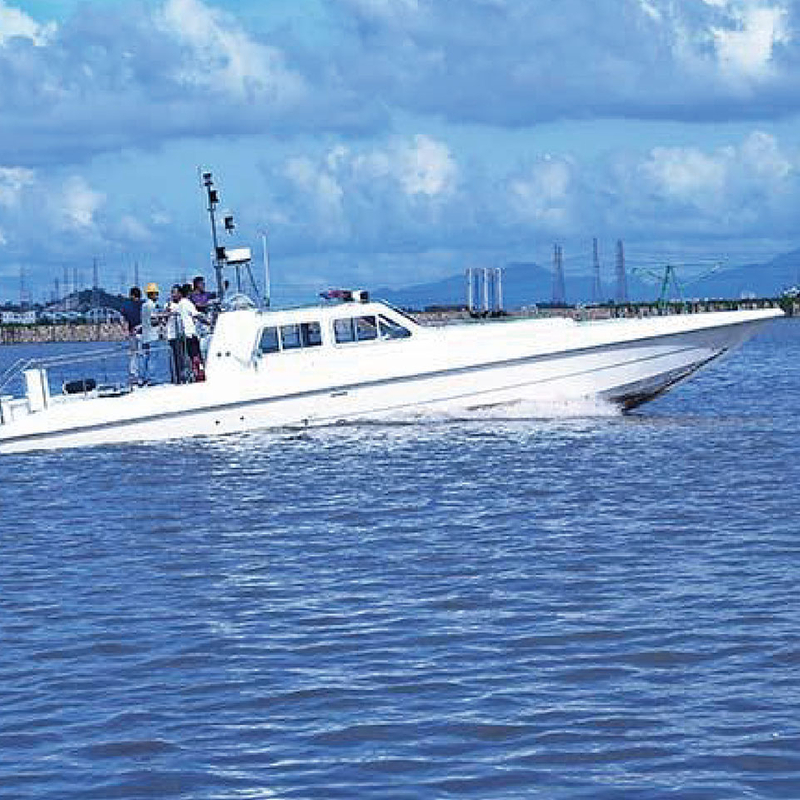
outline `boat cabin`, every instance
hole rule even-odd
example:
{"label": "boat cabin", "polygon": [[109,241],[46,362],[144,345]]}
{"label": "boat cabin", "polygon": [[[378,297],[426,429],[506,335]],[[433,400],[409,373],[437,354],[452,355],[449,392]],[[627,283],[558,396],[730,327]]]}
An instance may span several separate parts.
{"label": "boat cabin", "polygon": [[308,355],[329,348],[343,351],[355,348],[361,349],[386,343],[407,340],[419,335],[420,327],[412,318],[382,303],[344,303],[331,306],[317,306],[275,311],[258,311],[250,309],[224,313],[219,319],[209,347],[207,359],[210,379],[227,361],[232,366],[258,363],[266,359],[273,363],[275,358],[303,353]]}

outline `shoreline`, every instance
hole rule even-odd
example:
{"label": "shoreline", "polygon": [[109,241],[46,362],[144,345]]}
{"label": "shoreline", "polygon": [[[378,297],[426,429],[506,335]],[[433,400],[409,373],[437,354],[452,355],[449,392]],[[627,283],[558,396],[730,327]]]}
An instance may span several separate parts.
{"label": "shoreline", "polygon": [[[631,303],[618,305],[554,307],[544,306],[513,310],[496,314],[471,314],[464,308],[432,308],[422,311],[408,312],[420,325],[432,325],[494,317],[510,319],[525,317],[541,318],[559,316],[569,317],[581,321],[598,320],[625,317],[644,317],[664,314],[709,313],[726,310],[782,307],[789,317],[800,316],[800,303],[783,301],[776,299],[757,299],[753,300],[726,300],[678,303],[670,303],[663,307],[656,303]],[[127,331],[123,323],[80,323],[74,324],[0,325],[0,345],[57,343],[62,342],[124,342],[127,338]]]}
{"label": "shoreline", "polygon": [[45,324],[26,326],[19,325],[7,326],[0,326],[0,345],[27,344],[43,344],[63,342],[121,342],[128,338],[125,327],[118,323],[87,323],[85,324]]}

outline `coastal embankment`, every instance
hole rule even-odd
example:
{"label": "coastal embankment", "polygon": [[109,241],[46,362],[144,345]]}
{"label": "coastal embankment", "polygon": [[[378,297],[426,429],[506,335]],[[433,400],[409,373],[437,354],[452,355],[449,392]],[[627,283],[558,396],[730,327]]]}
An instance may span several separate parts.
{"label": "coastal embankment", "polygon": [[[569,317],[579,320],[597,320],[628,317],[644,317],[667,314],[705,313],[717,311],[781,307],[790,316],[800,316],[800,301],[781,297],[749,300],[722,300],[679,303],[646,303],[610,304],[595,306],[574,306],[558,307],[543,305],[486,315],[470,313],[465,307],[431,307],[422,311],[410,311],[411,316],[423,325],[435,325],[490,316],[499,316],[504,318],[535,317]],[[123,341],[126,337],[126,329],[122,323],[103,323],[51,324],[25,325],[0,325],[0,344],[50,343],[61,342],[110,342]]]}
{"label": "coastal embankment", "polygon": [[0,325],[0,344],[52,343],[57,342],[86,342],[121,341],[126,338],[126,329],[122,324],[114,323],[85,323],[83,324],[50,324],[28,325]]}

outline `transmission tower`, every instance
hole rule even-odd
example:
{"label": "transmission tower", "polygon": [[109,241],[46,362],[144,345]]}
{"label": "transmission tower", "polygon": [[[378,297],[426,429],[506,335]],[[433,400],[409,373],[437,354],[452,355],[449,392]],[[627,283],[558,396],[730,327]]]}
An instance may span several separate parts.
{"label": "transmission tower", "polygon": [[561,306],[565,305],[566,299],[564,270],[563,265],[563,251],[561,245],[554,244],[554,272],[552,298],[552,304],[555,306]]}
{"label": "transmission tower", "polygon": [[24,266],[20,266],[19,289],[19,300],[20,310],[25,311],[30,299],[30,298],[26,283],[26,274]]}
{"label": "transmission tower", "polygon": [[592,303],[597,304],[602,302],[603,295],[598,244],[596,236],[593,240],[593,276],[591,298]]}
{"label": "transmission tower", "polygon": [[624,248],[622,240],[618,240],[616,246],[616,294],[615,299],[617,303],[626,303],[628,300],[628,294],[627,279],[625,265]]}
{"label": "transmission tower", "polygon": [[134,279],[133,286],[140,287],[140,281],[139,266],[138,261],[134,261]]}
{"label": "transmission tower", "polygon": [[93,261],[92,295],[91,300],[91,306],[93,309],[99,307],[99,272],[98,261],[95,257]]}

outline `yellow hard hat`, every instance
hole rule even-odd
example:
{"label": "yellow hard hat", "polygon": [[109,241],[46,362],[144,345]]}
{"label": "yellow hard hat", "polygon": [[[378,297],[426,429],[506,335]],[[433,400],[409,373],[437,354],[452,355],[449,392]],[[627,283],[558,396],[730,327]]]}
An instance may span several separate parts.
{"label": "yellow hard hat", "polygon": [[146,285],[146,294],[155,293],[159,293],[159,288],[157,284],[153,282]]}

